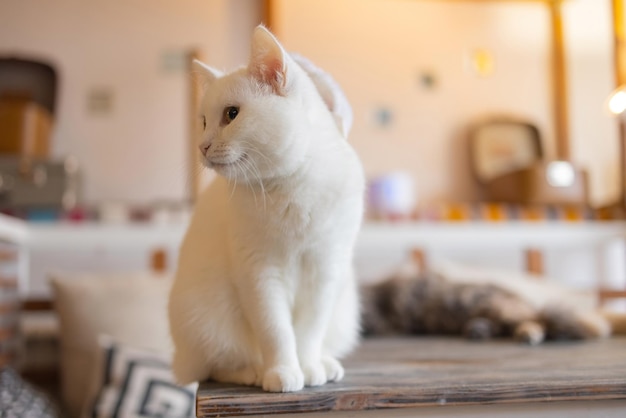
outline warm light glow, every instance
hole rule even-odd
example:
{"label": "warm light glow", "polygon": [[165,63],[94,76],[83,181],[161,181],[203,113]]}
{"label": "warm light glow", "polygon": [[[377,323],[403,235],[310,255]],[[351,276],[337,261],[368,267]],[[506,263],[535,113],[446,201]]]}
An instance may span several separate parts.
{"label": "warm light glow", "polygon": [[608,101],[608,106],[609,110],[612,114],[617,115],[622,114],[626,109],[626,91],[625,87],[621,87],[612,93]]}
{"label": "warm light glow", "polygon": [[569,187],[573,185],[576,177],[574,168],[569,162],[563,161],[555,161],[550,163],[547,168],[547,180],[550,185],[554,187]]}

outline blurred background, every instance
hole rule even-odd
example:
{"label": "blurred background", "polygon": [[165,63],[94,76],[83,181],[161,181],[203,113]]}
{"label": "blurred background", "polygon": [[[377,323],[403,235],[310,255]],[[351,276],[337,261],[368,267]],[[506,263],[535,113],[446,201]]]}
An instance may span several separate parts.
{"label": "blurred background", "polygon": [[[556,158],[550,8],[541,2],[386,1],[372,0],[310,1],[210,0],[102,2],[59,1],[54,3],[32,0],[2,4],[0,46],[3,57],[38,61],[52,66],[57,76],[56,106],[49,138],[49,158],[76,157],[81,169],[81,203],[96,204],[112,200],[144,205],[163,200],[182,201],[188,198],[188,93],[190,77],[187,66],[188,54],[196,53],[216,67],[228,69],[246,62],[252,28],[271,15],[270,25],[288,49],[305,54],[339,80],[355,110],[355,122],[351,139],[371,176],[399,170],[410,172],[420,204],[480,199],[472,179],[464,136],[469,126],[481,117],[504,114],[524,119],[539,127],[546,158]],[[611,1],[576,0],[562,6],[570,159],[589,171],[589,202],[595,207],[613,203],[619,195],[618,127],[604,103],[615,86]]]}
{"label": "blurred background", "polygon": [[[367,217],[355,256],[360,279],[375,280],[394,270],[410,252],[424,267],[449,262],[548,277],[552,282],[588,292],[600,303],[623,299],[626,280],[624,204],[625,136],[623,113],[626,108],[626,61],[623,40],[625,11],[621,0],[523,1],[369,0],[92,0],[25,0],[0,2],[0,249],[3,316],[1,362],[18,365],[28,376],[59,390],[58,341],[93,356],[97,335],[118,333],[116,324],[82,323],[74,327],[78,335],[60,335],[56,320],[59,308],[71,322],[87,313],[67,308],[94,295],[110,294],[100,288],[120,275],[130,284],[139,272],[170,275],[196,194],[213,178],[198,167],[194,134],[199,86],[189,69],[192,58],[226,70],[247,63],[252,28],[265,22],[287,49],[305,55],[339,81],[353,107],[355,121],[349,138],[363,162],[369,180]],[[74,413],[87,396],[68,377],[77,367],[62,375],[64,401]],[[68,283],[93,286],[90,291],[58,303],[66,285],[50,286],[50,277],[69,278]],[[118,300],[100,300],[104,317],[110,309],[124,310]],[[146,340],[144,326],[134,342]],[[164,300],[145,303],[162,309]]]}

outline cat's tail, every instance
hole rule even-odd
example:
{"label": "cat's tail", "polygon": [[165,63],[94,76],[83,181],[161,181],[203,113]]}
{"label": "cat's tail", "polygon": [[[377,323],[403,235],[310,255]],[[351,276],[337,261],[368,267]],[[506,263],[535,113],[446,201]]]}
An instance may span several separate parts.
{"label": "cat's tail", "polygon": [[610,325],[612,335],[626,335],[626,313],[622,312],[608,311],[601,311],[600,314],[607,320]]}

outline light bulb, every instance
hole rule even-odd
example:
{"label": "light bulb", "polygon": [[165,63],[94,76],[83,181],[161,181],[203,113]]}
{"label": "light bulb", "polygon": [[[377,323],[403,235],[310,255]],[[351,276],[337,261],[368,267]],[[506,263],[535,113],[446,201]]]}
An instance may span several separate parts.
{"label": "light bulb", "polygon": [[565,161],[555,161],[548,164],[546,173],[548,182],[551,186],[556,187],[568,187],[573,185],[575,180],[576,175],[573,166],[569,163]]}
{"label": "light bulb", "polygon": [[626,110],[626,93],[623,89],[619,89],[612,94],[609,99],[608,105],[610,112],[614,114],[614,115],[618,115],[622,113]]}

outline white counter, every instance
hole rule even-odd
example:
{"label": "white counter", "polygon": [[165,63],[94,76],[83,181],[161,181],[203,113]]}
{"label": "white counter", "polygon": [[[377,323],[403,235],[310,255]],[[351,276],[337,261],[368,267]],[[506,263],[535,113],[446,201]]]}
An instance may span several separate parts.
{"label": "white counter", "polygon": [[[626,267],[624,241],[626,234],[626,222],[588,222],[574,223],[548,221],[531,223],[525,222],[459,222],[367,223],[363,226],[356,249],[355,262],[358,276],[365,280],[371,280],[390,273],[402,260],[408,250],[417,247],[425,251],[430,261],[452,260],[463,263],[503,269],[524,269],[524,249],[535,248],[544,251],[546,272],[557,280],[578,287],[592,287],[601,282],[613,286],[624,286]],[[162,249],[166,251],[169,271],[174,268],[179,245],[186,229],[186,224],[159,225],[147,223],[125,224],[72,223],[26,223],[0,214],[0,239],[16,243],[20,249],[20,294],[26,298],[50,297],[46,278],[51,271],[88,272],[111,272],[144,270],[149,268],[151,251]]]}

